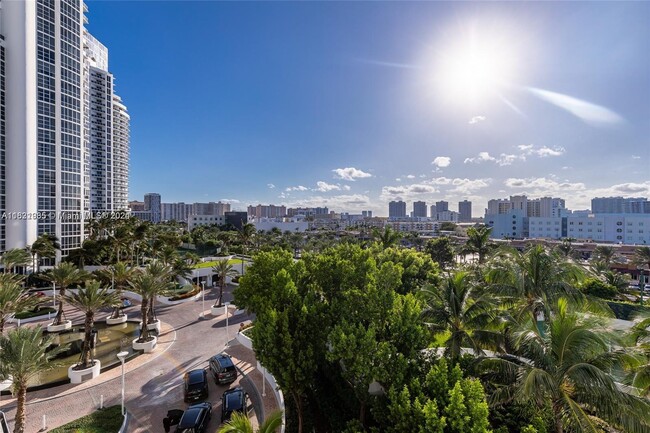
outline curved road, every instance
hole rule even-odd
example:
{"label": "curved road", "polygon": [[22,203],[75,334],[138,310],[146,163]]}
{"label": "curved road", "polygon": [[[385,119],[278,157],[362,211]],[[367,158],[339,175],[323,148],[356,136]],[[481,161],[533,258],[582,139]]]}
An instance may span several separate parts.
{"label": "curved road", "polygon": [[[153,354],[154,358],[140,366],[139,357],[127,364],[125,379],[127,411],[131,414],[128,431],[140,433],[149,432],[154,433],[163,432],[162,420],[168,410],[176,408],[183,409],[188,406],[183,401],[183,373],[192,369],[205,368],[210,357],[222,351],[227,341],[225,322],[225,316],[215,317],[209,314],[209,308],[215,301],[219,289],[206,290],[205,302],[207,313],[205,319],[198,318],[202,307],[201,299],[171,306],[157,304],[157,316],[168,326],[161,331],[161,341],[169,341],[159,346]],[[78,385],[66,385],[28,393],[27,433],[41,431],[45,414],[47,429],[61,425],[93,411],[98,407],[102,394],[105,406],[120,404],[121,380],[119,367],[104,373],[89,383]],[[209,401],[213,402],[213,414],[208,433],[214,433],[219,425],[221,409],[220,398],[224,390],[239,383],[239,378],[235,384],[216,386],[211,379]],[[228,336],[231,340],[236,334],[240,323],[251,319],[243,314],[229,318]],[[7,415],[12,426],[15,413],[15,400],[5,396],[0,407]],[[255,392],[244,378],[240,383],[251,396],[256,409],[261,402],[256,401]],[[139,318],[139,304],[126,310],[130,318]],[[80,323],[81,315],[71,310],[67,315],[75,323]],[[230,301],[232,286],[224,292],[224,300]],[[105,314],[100,314],[98,320],[102,320]]]}

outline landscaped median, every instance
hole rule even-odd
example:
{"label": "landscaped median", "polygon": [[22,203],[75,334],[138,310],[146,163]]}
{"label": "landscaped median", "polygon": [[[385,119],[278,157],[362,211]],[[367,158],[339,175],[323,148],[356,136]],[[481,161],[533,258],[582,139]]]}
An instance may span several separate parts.
{"label": "landscaped median", "polygon": [[117,433],[122,426],[124,419],[121,413],[121,407],[118,405],[98,410],[91,414],[49,431],[51,433]]}

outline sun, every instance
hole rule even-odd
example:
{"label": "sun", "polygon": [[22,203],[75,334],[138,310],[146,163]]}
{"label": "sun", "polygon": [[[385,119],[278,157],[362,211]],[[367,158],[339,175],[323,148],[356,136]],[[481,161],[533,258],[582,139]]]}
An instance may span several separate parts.
{"label": "sun", "polygon": [[499,94],[499,89],[513,80],[514,67],[512,54],[508,47],[491,41],[473,39],[455,47],[445,50],[440,57],[436,68],[439,85],[448,97],[461,101],[478,102],[492,96]]}

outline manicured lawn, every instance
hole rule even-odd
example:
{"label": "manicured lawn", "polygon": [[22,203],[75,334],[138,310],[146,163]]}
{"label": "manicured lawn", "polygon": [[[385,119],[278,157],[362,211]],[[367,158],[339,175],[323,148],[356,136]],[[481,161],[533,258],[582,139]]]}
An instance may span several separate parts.
{"label": "manicured lawn", "polygon": [[[195,269],[207,268],[211,268],[217,264],[217,261],[208,261],[210,262],[206,262],[200,263],[194,266]],[[241,259],[229,259],[228,263],[234,266],[238,264],[241,265],[242,261]]]}
{"label": "manicured lawn", "polygon": [[121,427],[123,420],[121,413],[121,408],[119,405],[109,407],[98,411],[67,424],[48,431],[51,433],[116,433]]}
{"label": "manicured lawn", "polygon": [[51,307],[45,307],[43,308],[42,308],[37,311],[28,311],[15,314],[15,318],[17,319],[21,319],[21,320],[33,317],[46,315],[49,313],[55,313],[57,310]]}

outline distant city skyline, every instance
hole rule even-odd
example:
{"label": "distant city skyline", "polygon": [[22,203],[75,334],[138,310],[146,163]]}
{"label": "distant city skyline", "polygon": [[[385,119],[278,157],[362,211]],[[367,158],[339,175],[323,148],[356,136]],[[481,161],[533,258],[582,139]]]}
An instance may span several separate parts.
{"label": "distant city skyline", "polygon": [[386,215],[390,200],[448,202],[455,211],[458,201],[471,200],[473,216],[482,215],[489,199],[522,194],[565,198],[567,209],[588,209],[593,197],[622,196],[650,196],[650,56],[648,52],[650,3],[635,2],[495,3],[392,2],[316,3],[140,2],[89,2],[89,30],[112,50],[111,65],[132,115],[130,200],[152,190],[161,193],[163,202],[228,201],[234,209],[246,209],[247,205],[324,206],[336,211],[372,210],[375,215]]}

